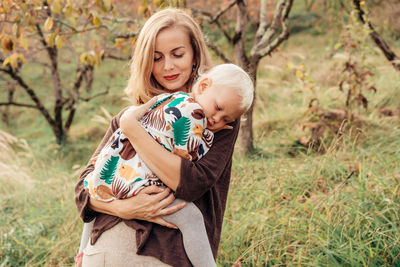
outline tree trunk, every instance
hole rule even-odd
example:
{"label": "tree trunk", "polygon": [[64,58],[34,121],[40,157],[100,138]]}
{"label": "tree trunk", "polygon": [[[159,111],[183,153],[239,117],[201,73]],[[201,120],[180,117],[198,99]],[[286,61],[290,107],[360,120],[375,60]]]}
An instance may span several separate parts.
{"label": "tree trunk", "polygon": [[256,100],[256,89],[257,81],[256,77],[257,75],[257,71],[260,59],[260,58],[255,56],[250,59],[250,63],[246,66],[242,66],[248,73],[253,80],[254,86],[254,99],[252,105],[246,113],[242,115],[239,136],[239,154],[244,155],[250,152],[254,149],[253,140],[253,113],[254,107]]}
{"label": "tree trunk", "polygon": [[[233,44],[234,52],[235,63],[241,67],[248,72],[248,60],[245,51],[244,45],[245,35],[247,24],[247,6],[245,1],[237,1],[237,18],[235,32],[234,36],[232,39]],[[246,154],[253,149],[253,142],[252,119],[253,110],[252,106],[246,113],[242,115],[241,119],[241,123],[239,135],[239,153],[242,155]]]}

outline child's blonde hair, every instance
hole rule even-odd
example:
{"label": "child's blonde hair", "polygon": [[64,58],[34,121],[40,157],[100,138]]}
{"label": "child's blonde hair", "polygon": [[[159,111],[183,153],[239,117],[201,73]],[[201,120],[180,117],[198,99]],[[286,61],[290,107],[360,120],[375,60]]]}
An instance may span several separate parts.
{"label": "child's blonde hair", "polygon": [[145,103],[154,96],[158,95],[165,92],[164,88],[157,82],[152,74],[156,37],[160,31],[167,28],[179,26],[184,28],[188,33],[193,50],[194,58],[194,67],[187,83],[188,90],[190,90],[200,67],[207,69],[211,64],[211,60],[209,56],[201,29],[191,16],[182,10],[173,8],[167,8],[152,15],[143,26],[136,41],[135,47],[130,66],[130,70],[131,74],[125,92],[134,104],[138,104]]}
{"label": "child's blonde hair", "polygon": [[245,112],[250,108],[254,98],[254,85],[252,80],[248,74],[240,67],[234,64],[221,64],[215,66],[208,71],[199,74],[199,76],[194,86],[194,90],[198,91],[199,83],[205,78],[209,78],[211,81],[211,86],[220,86],[229,88],[237,91],[238,95],[242,98],[240,108]]}

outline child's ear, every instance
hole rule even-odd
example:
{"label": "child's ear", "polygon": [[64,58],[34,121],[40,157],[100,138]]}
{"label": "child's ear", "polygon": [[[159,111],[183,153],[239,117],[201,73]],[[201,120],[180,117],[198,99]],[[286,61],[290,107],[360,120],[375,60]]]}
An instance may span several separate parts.
{"label": "child's ear", "polygon": [[207,78],[203,78],[199,83],[198,88],[198,93],[200,94],[204,92],[204,90],[205,90],[210,87],[212,83],[211,79],[206,77]]}

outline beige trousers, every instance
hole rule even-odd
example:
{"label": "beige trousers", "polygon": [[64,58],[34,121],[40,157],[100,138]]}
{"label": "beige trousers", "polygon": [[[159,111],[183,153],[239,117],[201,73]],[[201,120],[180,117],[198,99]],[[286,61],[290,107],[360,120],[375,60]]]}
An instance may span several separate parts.
{"label": "beige trousers", "polygon": [[84,255],[82,261],[82,267],[117,267],[121,266],[154,267],[166,267],[170,266],[153,257],[137,255],[136,253],[137,249],[136,244],[136,231],[130,228],[125,223],[121,222],[112,228],[106,231],[102,234],[94,245],[90,245],[90,242],[84,250]]}

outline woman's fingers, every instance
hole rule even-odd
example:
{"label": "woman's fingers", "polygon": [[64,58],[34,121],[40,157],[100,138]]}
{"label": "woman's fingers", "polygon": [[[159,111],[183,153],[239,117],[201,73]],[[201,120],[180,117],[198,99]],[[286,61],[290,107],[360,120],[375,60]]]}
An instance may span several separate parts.
{"label": "woman's fingers", "polygon": [[174,229],[178,229],[179,228],[175,225],[166,221],[160,217],[159,217],[156,219],[151,221],[151,222],[156,223],[163,226]]}
{"label": "woman's fingers", "polygon": [[161,210],[162,216],[168,215],[173,213],[183,208],[186,204],[186,202],[180,202],[182,203],[175,204],[171,206],[165,208]]}
{"label": "woman's fingers", "polygon": [[145,188],[141,190],[138,194],[158,194],[165,191],[166,189],[161,188],[155,185],[150,186],[146,187]]}

